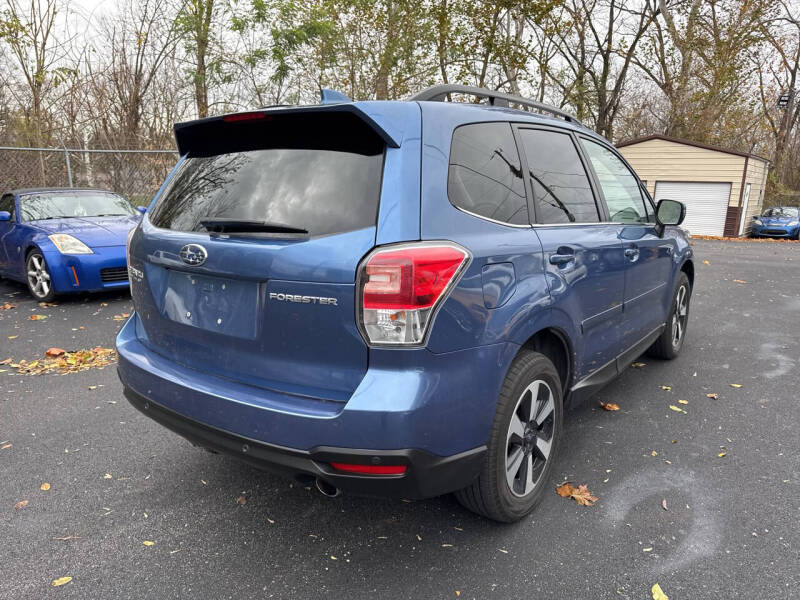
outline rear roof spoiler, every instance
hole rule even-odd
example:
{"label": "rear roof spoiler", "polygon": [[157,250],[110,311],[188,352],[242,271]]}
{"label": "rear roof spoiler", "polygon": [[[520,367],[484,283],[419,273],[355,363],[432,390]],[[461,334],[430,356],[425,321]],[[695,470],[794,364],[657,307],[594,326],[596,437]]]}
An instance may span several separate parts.
{"label": "rear roof spoiler", "polygon": [[242,113],[235,113],[179,123],[174,124],[174,131],[178,149],[180,155],[185,155],[206,145],[210,137],[221,133],[220,129],[231,123],[251,120],[258,121],[287,118],[293,120],[303,115],[318,117],[326,113],[339,114],[348,114],[356,117],[376,133],[388,146],[396,148],[400,146],[401,133],[392,133],[393,128],[390,122],[383,125],[355,103],[343,103],[297,107],[277,107]]}

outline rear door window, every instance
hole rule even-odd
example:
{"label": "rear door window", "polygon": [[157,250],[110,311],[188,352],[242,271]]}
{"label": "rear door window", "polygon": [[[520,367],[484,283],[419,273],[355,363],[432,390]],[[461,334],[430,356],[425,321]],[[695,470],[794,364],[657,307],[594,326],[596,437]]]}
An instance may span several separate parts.
{"label": "rear door window", "polygon": [[520,137],[524,151],[532,184],[537,213],[537,222],[544,224],[577,223],[599,222],[599,215],[589,180],[576,147],[570,134],[544,129],[519,129]]}
{"label": "rear door window", "polygon": [[338,149],[335,145],[327,148],[270,148],[186,158],[173,177],[154,209],[151,220],[157,227],[182,231],[207,231],[217,223],[240,223],[240,228],[231,227],[231,231],[242,235],[247,229],[242,223],[275,225],[275,231],[303,231],[313,236],[346,232],[376,225],[383,164],[383,151],[366,154]]}
{"label": "rear door window", "polygon": [[478,216],[505,223],[520,225],[529,225],[529,218],[521,162],[510,124],[506,122],[492,122],[466,125],[456,128],[452,139],[448,178],[448,196],[452,204],[458,208]]}

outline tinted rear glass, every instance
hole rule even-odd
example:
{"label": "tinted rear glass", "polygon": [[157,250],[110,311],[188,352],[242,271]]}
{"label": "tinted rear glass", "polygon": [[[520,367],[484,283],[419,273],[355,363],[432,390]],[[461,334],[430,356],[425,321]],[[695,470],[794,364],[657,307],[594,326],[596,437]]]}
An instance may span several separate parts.
{"label": "tinted rear glass", "polygon": [[311,236],[345,232],[375,225],[380,194],[383,154],[362,154],[339,150],[288,148],[271,148],[229,153],[213,156],[189,157],[181,165],[155,207],[150,220],[158,227],[183,231],[206,231],[201,221],[225,219],[268,223],[306,230]]}

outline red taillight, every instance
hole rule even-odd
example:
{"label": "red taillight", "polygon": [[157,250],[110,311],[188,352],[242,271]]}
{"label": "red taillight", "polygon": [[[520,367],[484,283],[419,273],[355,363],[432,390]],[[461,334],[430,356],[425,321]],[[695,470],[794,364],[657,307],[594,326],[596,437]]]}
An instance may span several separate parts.
{"label": "red taillight", "polygon": [[336,470],[362,474],[385,475],[395,475],[404,473],[408,470],[406,465],[369,465],[331,462],[331,466]]}
{"label": "red taillight", "polygon": [[424,242],[381,249],[371,254],[362,266],[359,276],[359,301],[361,312],[361,324],[369,342],[375,344],[419,344],[423,342],[437,304],[446,294],[470,259],[467,251],[455,244],[448,242]]}
{"label": "red taillight", "polygon": [[414,309],[432,307],[465,259],[467,253],[455,247],[441,246],[426,248],[407,248],[376,253],[369,260],[365,266],[367,278],[364,288],[363,302],[364,308],[375,309],[385,308],[402,309]]}
{"label": "red taillight", "polygon": [[262,112],[249,112],[245,113],[238,113],[226,115],[221,118],[225,122],[239,122],[244,121],[263,120],[269,118]]}

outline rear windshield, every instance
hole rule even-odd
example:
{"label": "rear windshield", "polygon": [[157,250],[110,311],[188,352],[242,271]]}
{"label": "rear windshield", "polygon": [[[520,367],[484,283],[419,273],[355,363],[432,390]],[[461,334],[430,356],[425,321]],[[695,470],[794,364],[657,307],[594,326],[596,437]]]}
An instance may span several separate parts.
{"label": "rear windshield", "polygon": [[205,231],[209,229],[202,223],[216,220],[261,223],[305,231],[310,235],[322,235],[345,232],[376,225],[384,153],[365,154],[335,149],[271,148],[187,158],[181,165],[155,207],[150,219],[155,226],[178,231]]}

